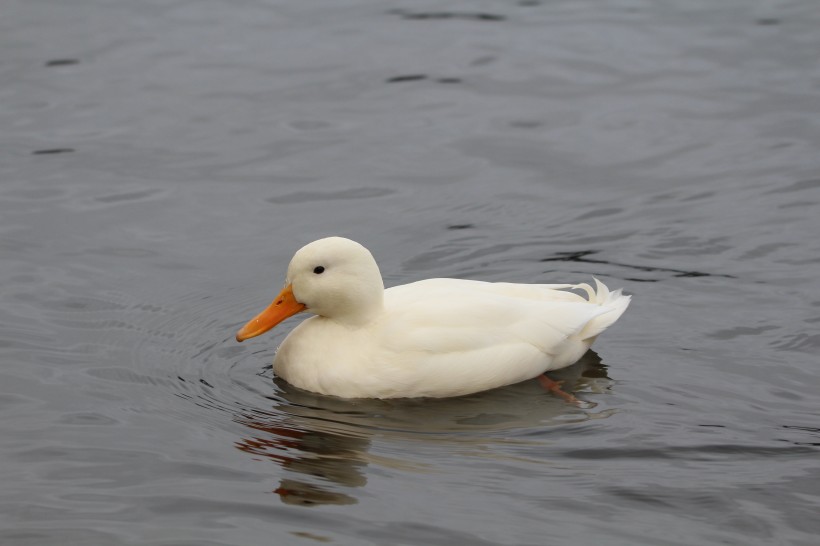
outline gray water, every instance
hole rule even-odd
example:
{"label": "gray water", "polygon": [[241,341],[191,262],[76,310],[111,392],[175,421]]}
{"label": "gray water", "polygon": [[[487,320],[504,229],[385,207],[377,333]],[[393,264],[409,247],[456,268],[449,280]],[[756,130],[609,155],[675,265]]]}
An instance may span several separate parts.
{"label": "gray water", "polygon": [[[0,543],[4,545],[231,545],[294,544],[442,545],[647,544],[815,545],[820,531],[820,369],[820,7],[815,0],[752,2],[745,0],[430,1],[116,0],[5,0],[0,17]],[[554,375],[587,404],[576,408],[528,383],[447,401],[347,401],[301,392],[273,378],[269,363],[295,318],[266,336],[238,345],[232,334],[278,293],[290,255],[305,243],[333,233],[358,239],[375,253],[388,286],[436,276],[521,282],[586,282],[594,276],[633,295],[633,306],[579,364]]]}

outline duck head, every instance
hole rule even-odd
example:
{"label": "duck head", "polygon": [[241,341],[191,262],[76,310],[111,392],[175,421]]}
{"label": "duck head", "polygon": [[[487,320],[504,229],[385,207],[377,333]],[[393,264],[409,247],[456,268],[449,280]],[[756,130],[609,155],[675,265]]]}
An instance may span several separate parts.
{"label": "duck head", "polygon": [[294,314],[305,311],[351,326],[356,326],[369,322],[383,307],[384,286],[379,269],[371,253],[359,243],[342,237],[329,237],[312,242],[296,252],[289,265],[284,289],[268,307],[244,326],[236,335],[237,342],[262,334]]}

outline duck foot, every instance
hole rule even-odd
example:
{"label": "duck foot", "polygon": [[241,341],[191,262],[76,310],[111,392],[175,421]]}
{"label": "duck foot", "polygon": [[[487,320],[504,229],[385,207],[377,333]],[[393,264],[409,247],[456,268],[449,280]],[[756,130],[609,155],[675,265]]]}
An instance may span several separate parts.
{"label": "duck foot", "polygon": [[563,380],[559,381],[553,380],[544,374],[541,374],[536,378],[541,386],[546,390],[549,391],[565,400],[567,402],[580,407],[582,406],[582,402],[576,398],[573,394],[566,392],[561,388],[564,382]]}

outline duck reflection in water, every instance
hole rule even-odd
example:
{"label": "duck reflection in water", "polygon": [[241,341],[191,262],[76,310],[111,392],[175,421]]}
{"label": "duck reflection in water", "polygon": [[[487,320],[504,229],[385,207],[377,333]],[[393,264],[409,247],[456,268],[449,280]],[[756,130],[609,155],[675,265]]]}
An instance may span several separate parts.
{"label": "duck reflection in water", "polygon": [[325,504],[343,505],[357,503],[356,499],[346,494],[326,488],[321,482],[326,482],[351,488],[365,486],[366,478],[362,470],[366,463],[360,455],[368,450],[370,442],[367,438],[345,436],[324,431],[292,428],[280,422],[282,416],[273,414],[266,416],[259,414],[249,418],[248,414],[236,420],[264,434],[236,442],[237,448],[253,455],[258,459],[264,457],[276,462],[290,473],[312,477],[316,480],[309,481],[283,477],[275,491],[285,503],[306,506]]}
{"label": "duck reflection in water", "polygon": [[[612,411],[590,412],[596,404],[588,402],[582,407],[572,405],[543,391],[535,380],[458,398],[436,399],[350,400],[316,394],[298,389],[281,380],[274,379],[279,389],[273,407],[249,409],[235,416],[234,420],[251,428],[252,435],[236,443],[236,447],[257,459],[273,461],[285,471],[275,491],[284,503],[303,506],[355,504],[358,500],[350,493],[367,484],[366,466],[370,463],[402,471],[425,472],[428,466],[389,456],[370,454],[372,441],[396,443],[420,440],[466,446],[507,443],[515,430],[529,430],[607,417]],[[609,390],[613,382],[607,375],[607,368],[594,351],[589,351],[577,364],[553,373],[554,378],[562,381],[566,391],[582,395],[586,393],[601,394]]]}

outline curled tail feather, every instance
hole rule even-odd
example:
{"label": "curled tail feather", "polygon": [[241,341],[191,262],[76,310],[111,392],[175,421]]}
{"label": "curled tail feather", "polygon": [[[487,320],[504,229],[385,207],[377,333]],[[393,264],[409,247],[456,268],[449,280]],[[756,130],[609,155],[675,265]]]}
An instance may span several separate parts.
{"label": "curled tail feather", "polygon": [[588,322],[579,334],[581,340],[592,342],[594,338],[615,322],[625,311],[629,305],[631,300],[631,296],[623,295],[621,289],[611,291],[602,283],[597,278],[593,278],[597,287],[594,290],[590,285],[586,283],[575,285],[574,288],[581,289],[587,293],[589,302],[595,304],[599,305],[603,308],[601,313]]}

